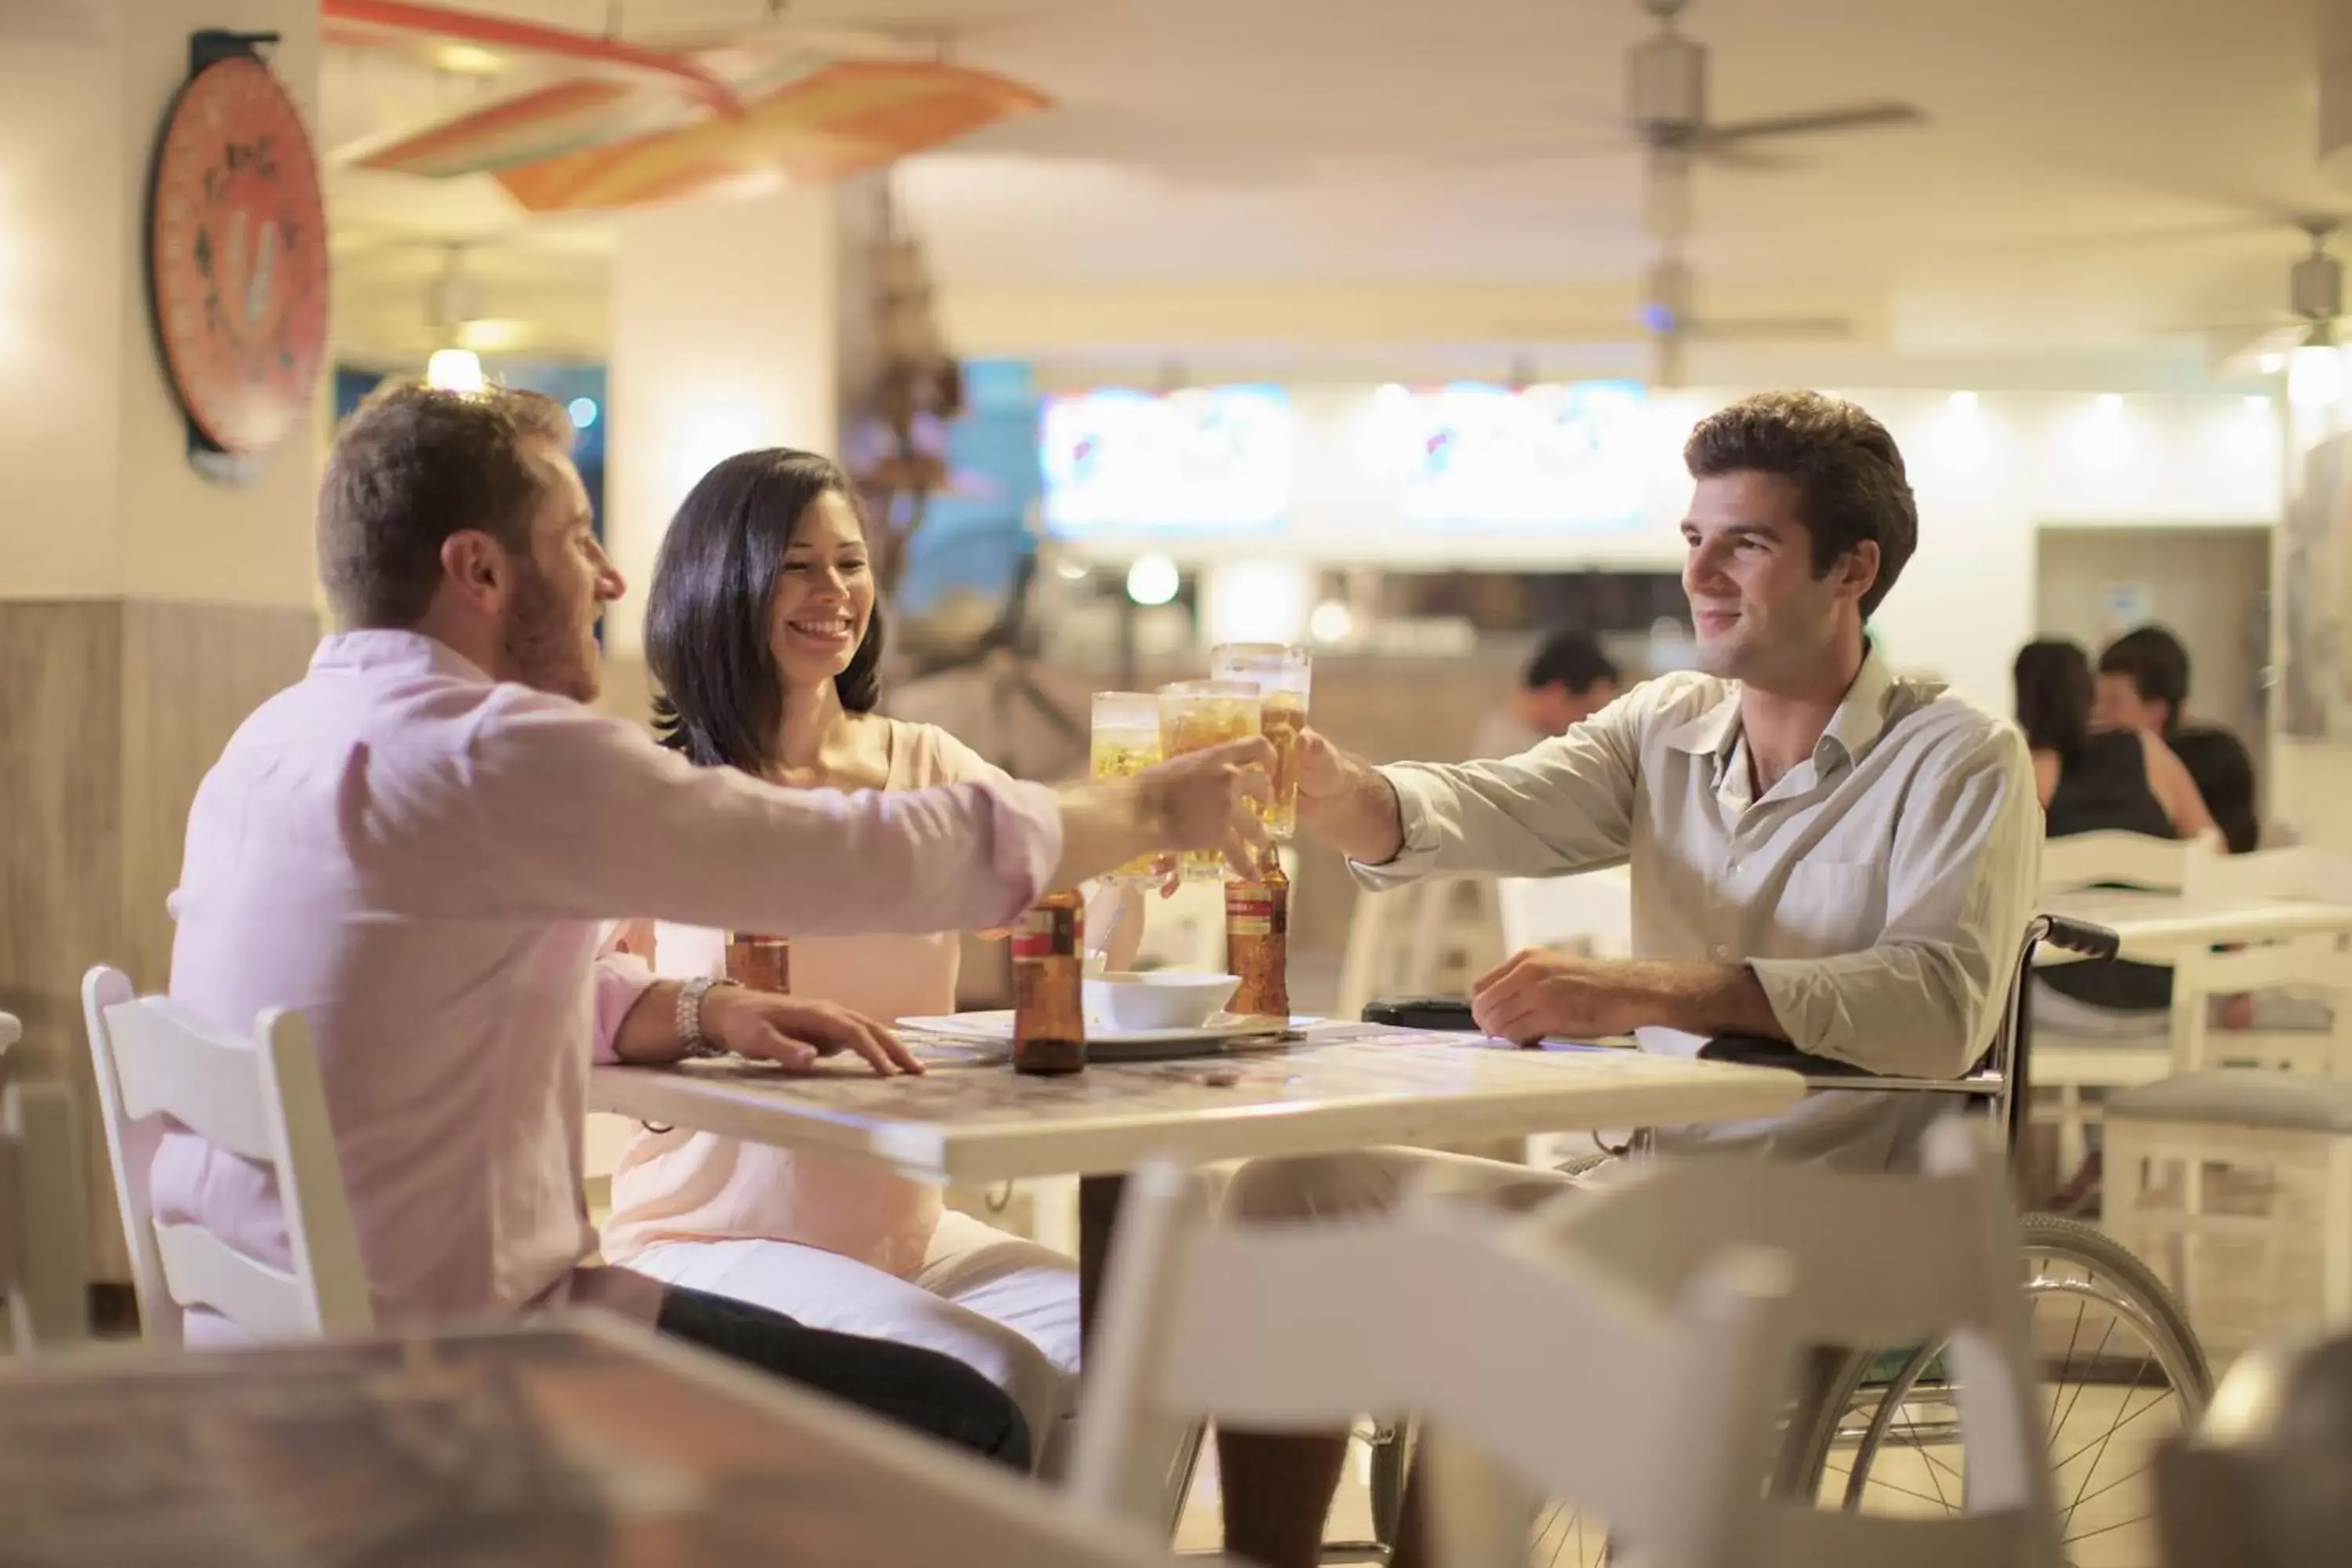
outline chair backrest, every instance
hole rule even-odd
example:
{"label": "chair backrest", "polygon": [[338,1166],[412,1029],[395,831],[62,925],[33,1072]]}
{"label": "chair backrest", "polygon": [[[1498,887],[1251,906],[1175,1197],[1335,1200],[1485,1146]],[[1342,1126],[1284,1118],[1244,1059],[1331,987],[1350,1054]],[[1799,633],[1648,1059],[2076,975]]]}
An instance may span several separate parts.
{"label": "chair backrest", "polygon": [[2315,900],[2341,903],[2352,883],[2352,857],[2312,846],[2294,846],[2263,849],[2242,855],[2205,855],[2192,858],[2187,892],[2192,897],[2221,901],[2265,900]]}
{"label": "chair backrest", "polygon": [[[1727,1560],[1749,1513],[1791,1342],[1777,1326],[1781,1266],[1771,1255],[1737,1248],[1712,1261],[1660,1309],[1599,1270],[1577,1268],[1519,1221],[1429,1203],[1409,1204],[1395,1215],[1312,1225],[1238,1225],[1210,1218],[1197,1184],[1172,1165],[1152,1164],[1130,1177],[1086,1384],[1069,1493],[1079,1508],[1149,1524],[1164,1519],[1164,1460],[1172,1433],[1200,1415],[1280,1431],[1344,1426],[1364,1411],[1426,1413],[1454,1457],[1433,1498],[1433,1559],[1454,1567],[1524,1558],[1525,1535],[1489,1530],[1491,1520],[1460,1501],[1477,1474],[1500,1474],[1506,1496],[1573,1495],[1638,1537],[1657,1568],[1709,1568]],[[1607,1424],[1573,1418],[1596,1402],[1615,1413]]]}
{"label": "chair backrest", "polygon": [[2040,892],[2046,897],[2107,885],[2121,885],[2172,893],[2187,889],[2194,876],[2203,877],[2202,862],[2221,858],[2205,839],[2167,839],[2122,831],[2098,831],[2047,839],[2042,851]]}
{"label": "chair backrest", "polygon": [[1895,1563],[2002,1568],[2055,1568],[2063,1561],[2035,1381],[2027,1350],[2020,1246],[2000,1152],[1991,1129],[1954,1115],[1933,1125],[1922,1142],[1922,1175],[1863,1175],[1726,1158],[1667,1162],[1613,1193],[1572,1194],[1530,1218],[1559,1245],[1607,1268],[1657,1300],[1671,1300],[1727,1247],[1766,1247],[1784,1254],[1793,1265],[1782,1316],[1797,1342],[1872,1352],[1949,1339],[1968,1457],[1966,1510],[1954,1518],[1904,1518],[1818,1510],[1805,1502],[1767,1501],[1753,1521],[1762,1563],[1785,1568]]}
{"label": "chair backrest", "polygon": [[[2214,1066],[2220,1057],[2336,1076],[2352,1076],[2352,957],[2343,951],[2340,938],[2331,932],[2221,952],[2197,951],[2184,953],[2175,965],[2170,1029],[2175,1071],[2190,1073]],[[2294,1030],[2263,1029],[2259,1016],[2252,1030],[2221,1032],[2213,1028],[2211,1002],[2214,997],[2279,989],[2323,993],[2326,1003],[2328,1027]]]}
{"label": "chair backrest", "polygon": [[1365,1005],[1379,997],[1468,994],[1470,983],[1507,955],[1496,879],[1485,877],[1439,877],[1378,892],[1359,891],[1352,908],[1334,1016],[1357,1017]]}
{"label": "chair backrest", "polygon": [[0,1292],[6,1300],[12,1341],[19,1355],[41,1347],[88,1337],[89,1235],[85,1184],[79,1154],[79,1124],[70,1092],[63,1084],[19,1082],[5,1059],[9,1047],[22,1036],[19,1022],[0,1013]]}
{"label": "chair backrest", "polygon": [[[179,1343],[184,1309],[201,1304],[263,1340],[365,1331],[373,1327],[373,1310],[336,1155],[319,1068],[300,1014],[274,1008],[260,1015],[250,1039],[214,1031],[163,997],[138,998],[123,973],[100,965],[84,978],[84,1005],[105,1130],[144,1332],[150,1340]],[[156,1222],[151,1205],[150,1171],[167,1118],[229,1153],[268,1166],[274,1173],[289,1246],[290,1268],[282,1269],[238,1252],[199,1225]]]}

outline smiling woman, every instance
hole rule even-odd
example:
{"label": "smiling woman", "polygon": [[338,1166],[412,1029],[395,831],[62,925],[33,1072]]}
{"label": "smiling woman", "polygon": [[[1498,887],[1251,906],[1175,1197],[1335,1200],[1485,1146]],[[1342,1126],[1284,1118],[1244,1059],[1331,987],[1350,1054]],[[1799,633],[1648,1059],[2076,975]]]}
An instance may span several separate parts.
{"label": "smiling woman", "polygon": [[821,710],[831,702],[848,715],[869,715],[877,704],[884,631],[866,546],[864,524],[844,472],[822,455],[771,447],[728,458],[710,469],[683,501],[658,555],[646,617],[647,662],[664,694],[656,705],[656,725],[667,743],[704,765],[730,765],[765,776],[788,762],[781,753],[790,694],[798,691],[803,709]]}
{"label": "smiling woman", "polygon": [[[942,1207],[938,1193],[867,1164],[836,1162],[682,1130],[645,1131],[621,1154],[603,1245],[605,1257],[668,1281],[763,1304],[807,1324],[925,1345],[959,1358],[1001,1384],[1022,1405],[1043,1464],[1054,1465],[1074,1399],[1078,1352],[1076,1272],[1067,1259]],[[831,460],[807,452],[772,447],[725,458],[692,488],[664,539],[650,588],[645,640],[663,741],[705,766],[731,766],[793,787],[907,790],[1003,776],[948,732],[877,714],[883,627],[865,524],[848,479]],[[940,934],[793,939],[788,980],[793,994],[886,1020],[953,1011],[961,938]],[[664,924],[655,927],[652,963],[678,980],[723,973],[727,932]]]}

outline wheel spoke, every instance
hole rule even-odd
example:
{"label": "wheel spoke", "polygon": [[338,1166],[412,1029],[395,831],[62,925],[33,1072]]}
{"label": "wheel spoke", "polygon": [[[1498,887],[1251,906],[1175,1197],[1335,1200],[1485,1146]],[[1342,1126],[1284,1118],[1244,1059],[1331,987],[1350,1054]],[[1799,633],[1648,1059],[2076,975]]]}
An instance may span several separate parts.
{"label": "wheel spoke", "polygon": [[[2061,1364],[2070,1364],[2074,1345],[2079,1342],[2085,1304],[2077,1300],[2075,1322],[2070,1335],[2067,1350]],[[2058,1421],[2057,1404],[2063,1395],[2063,1384],[2053,1384],[2049,1418],[2051,1428],[2054,1430]]]}
{"label": "wheel spoke", "polygon": [[[2057,1431],[2072,1415],[2088,1384],[2078,1380],[2072,1384],[2074,1393],[2063,1416],[2056,1415],[2053,1403],[2053,1420],[2048,1436],[2054,1441]],[[2119,1320],[2111,1316],[2091,1359],[2095,1363],[2112,1338]],[[2061,1363],[2059,1386],[2067,1387],[2063,1375],[2065,1369],[2072,1365],[2072,1343],[2067,1357]],[[2077,1320],[2077,1337],[2079,1337],[2081,1310],[2078,1306]]]}
{"label": "wheel spoke", "polygon": [[[2083,1494],[2088,1486],[2121,1424],[2116,1422],[2098,1443],[2098,1451],[2087,1468],[2074,1501],[2070,1503],[2062,1521],[2062,1527],[2071,1524],[2083,1501]],[[2130,1394],[2146,1373],[2150,1363],[2143,1359],[2139,1373],[2126,1388],[2124,1394],[2125,1405],[2128,1407]]]}
{"label": "wheel spoke", "polygon": [[1948,1513],[1954,1511],[1947,1500],[1903,1484],[1879,1478],[1874,1471],[1866,1483],[1869,1487],[1881,1489],[1891,1494],[1938,1505]]}
{"label": "wheel spoke", "polygon": [[2144,1522],[2138,1518],[2122,1520],[2090,1530],[2064,1536],[2061,1545],[2071,1545]]}
{"label": "wheel spoke", "polygon": [[[2109,1429],[2108,1436],[2137,1420],[2141,1416],[2160,1406],[2168,1399],[2178,1399],[2178,1392],[2168,1387],[2157,1393],[2155,1397],[2133,1413],[2116,1421]],[[2062,1470],[2105,1438],[2092,1438],[2054,1464],[2053,1468]]]}
{"label": "wheel spoke", "polygon": [[[2149,1474],[2153,1468],[2152,1464],[2144,1464],[2082,1498],[2081,1503],[2092,1502],[2140,1477]],[[2070,1520],[2074,1510],[2069,1510]]]}

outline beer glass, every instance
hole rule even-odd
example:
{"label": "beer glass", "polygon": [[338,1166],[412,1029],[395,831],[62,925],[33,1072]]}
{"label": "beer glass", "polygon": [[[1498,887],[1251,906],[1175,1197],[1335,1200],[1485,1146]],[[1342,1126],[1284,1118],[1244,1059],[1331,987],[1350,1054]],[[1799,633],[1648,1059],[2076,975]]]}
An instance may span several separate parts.
{"label": "beer glass", "polygon": [[[1207,680],[1174,683],[1160,689],[1158,700],[1162,754],[1169,759],[1258,735],[1260,731],[1261,708],[1258,688],[1247,682]],[[1224,858],[1216,850],[1189,850],[1181,858],[1184,881],[1220,883],[1225,879]]]}
{"label": "beer glass", "polygon": [[1263,733],[1276,750],[1276,765],[1265,820],[1273,837],[1286,842],[1295,837],[1299,780],[1298,735],[1307,722],[1312,665],[1310,649],[1297,645],[1231,643],[1215,646],[1211,652],[1212,679],[1253,684],[1260,693]]}
{"label": "beer glass", "polygon": [[[1159,700],[1151,692],[1097,692],[1093,697],[1090,743],[1090,774],[1096,778],[1127,777],[1138,773],[1163,760]],[[1155,881],[1152,858],[1148,855],[1118,868],[1105,879],[1115,882],[1146,884]]]}

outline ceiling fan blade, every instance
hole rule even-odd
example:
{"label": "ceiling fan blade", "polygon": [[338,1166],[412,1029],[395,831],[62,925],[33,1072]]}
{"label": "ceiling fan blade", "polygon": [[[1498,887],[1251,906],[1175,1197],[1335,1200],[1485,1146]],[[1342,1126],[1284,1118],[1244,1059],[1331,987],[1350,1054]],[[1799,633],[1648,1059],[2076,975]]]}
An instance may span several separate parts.
{"label": "ceiling fan blade", "polygon": [[1721,320],[1692,319],[1682,323],[1682,331],[1694,340],[1712,342],[1808,339],[1850,339],[1855,334],[1854,323],[1848,319],[1822,317],[1759,317]]}
{"label": "ceiling fan blade", "polygon": [[1553,139],[1539,142],[1512,144],[1490,148],[1454,151],[1438,154],[1435,161],[1443,166],[1461,168],[1505,165],[1631,153],[1641,144],[1631,136],[1618,135],[1601,139],[1587,140]]}
{"label": "ceiling fan blade", "polygon": [[1595,318],[1583,320],[1519,321],[1496,323],[1490,336],[1502,341],[1565,343],[1599,343],[1640,342],[1654,335],[1635,321]]}
{"label": "ceiling fan blade", "polygon": [[1924,123],[1927,117],[1916,104],[1893,100],[1850,105],[1813,111],[1738,121],[1711,123],[1697,131],[1693,138],[1694,148],[1707,149],[1730,142]]}
{"label": "ceiling fan blade", "polygon": [[1809,161],[1783,153],[1763,152],[1739,142],[1720,143],[1700,142],[1690,149],[1692,155],[1717,167],[1759,171],[1779,171],[1801,166]]}
{"label": "ceiling fan blade", "polygon": [[2285,317],[2275,317],[2260,321],[2210,322],[2179,324],[2158,328],[2158,331],[2167,335],[2208,335],[2267,333],[2288,331],[2310,327],[2310,322]]}

